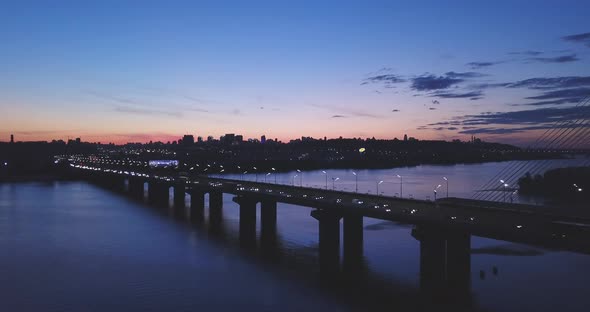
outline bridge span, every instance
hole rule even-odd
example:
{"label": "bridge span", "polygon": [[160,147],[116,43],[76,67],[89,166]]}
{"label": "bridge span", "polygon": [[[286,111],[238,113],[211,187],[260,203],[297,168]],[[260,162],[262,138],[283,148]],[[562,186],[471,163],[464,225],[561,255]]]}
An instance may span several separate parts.
{"label": "bridge span", "polygon": [[[206,206],[209,210],[209,223],[221,222],[224,193],[234,195],[233,201],[239,204],[239,234],[240,244],[246,246],[256,246],[257,205],[260,204],[260,248],[273,243],[276,238],[277,203],[284,203],[311,208],[310,215],[318,221],[320,271],[329,273],[344,270],[355,271],[363,260],[363,218],[367,217],[415,225],[412,234],[421,244],[420,270],[428,277],[423,286],[436,288],[444,284],[468,291],[470,283],[470,265],[471,235],[520,243],[530,244],[546,248],[590,254],[590,219],[541,212],[538,206],[480,201],[456,198],[446,198],[432,201],[391,197],[285,185],[209,177],[201,175],[188,176],[170,172],[157,172],[149,169],[128,171],[116,167],[84,161],[71,163],[69,169],[78,176],[115,190],[128,192],[132,197],[143,198],[146,192],[149,203],[168,206],[170,190],[173,189],[174,212],[180,214],[188,212],[188,217],[195,222],[204,222]],[[342,262],[340,261],[341,219],[342,223]],[[185,197],[190,194],[190,206],[185,208]],[[209,204],[204,202],[208,193]]]}

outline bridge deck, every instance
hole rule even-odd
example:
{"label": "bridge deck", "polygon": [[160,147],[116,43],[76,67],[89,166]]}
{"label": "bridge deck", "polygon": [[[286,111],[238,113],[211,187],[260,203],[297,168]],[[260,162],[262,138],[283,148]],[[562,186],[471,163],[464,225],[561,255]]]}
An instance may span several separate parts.
{"label": "bridge deck", "polygon": [[164,183],[173,186],[184,186],[188,192],[209,192],[214,191],[228,193],[258,201],[267,200],[325,210],[341,214],[356,214],[372,218],[419,225],[427,225],[456,230],[467,231],[475,235],[496,239],[539,245],[546,247],[564,249],[587,253],[590,253],[590,219],[582,217],[573,217],[540,211],[538,206],[503,203],[496,203],[454,198],[448,198],[431,201],[364,194],[295,186],[207,177],[203,176],[183,177],[176,175],[161,176],[145,173],[132,173],[104,168],[96,168],[85,171],[94,174],[106,174],[111,176],[142,179],[151,183]]}

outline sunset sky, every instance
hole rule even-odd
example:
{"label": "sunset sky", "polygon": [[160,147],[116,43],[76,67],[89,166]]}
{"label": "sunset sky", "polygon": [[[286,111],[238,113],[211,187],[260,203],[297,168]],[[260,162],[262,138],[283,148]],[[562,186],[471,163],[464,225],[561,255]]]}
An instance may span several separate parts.
{"label": "sunset sky", "polygon": [[20,141],[77,138],[81,140],[119,143],[177,139],[184,134],[218,137],[226,132],[284,140],[305,136],[394,138],[406,134],[423,139],[468,139],[472,134],[492,141],[526,144],[553,121],[579,119],[572,107],[590,93],[590,2],[580,1],[313,1],[158,1],[45,1],[2,1],[0,11],[0,141],[8,141],[11,133]]}

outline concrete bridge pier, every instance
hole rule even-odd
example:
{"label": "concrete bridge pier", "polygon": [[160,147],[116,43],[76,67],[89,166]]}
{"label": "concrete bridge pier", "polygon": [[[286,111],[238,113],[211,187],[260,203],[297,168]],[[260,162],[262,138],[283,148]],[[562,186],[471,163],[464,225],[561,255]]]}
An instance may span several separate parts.
{"label": "concrete bridge pier", "polygon": [[150,203],[157,205],[168,205],[169,197],[169,189],[168,185],[163,183],[157,182],[150,182],[148,186],[148,196]]}
{"label": "concrete bridge pier", "polygon": [[343,216],[343,269],[346,273],[353,274],[359,273],[362,271],[363,263],[363,215],[348,214]]}
{"label": "concrete bridge pier", "polygon": [[261,246],[270,248],[275,247],[277,241],[277,235],[276,231],[277,227],[277,201],[265,200],[261,202]]}
{"label": "concrete bridge pier", "polygon": [[220,191],[210,191],[209,194],[209,213],[210,223],[217,224],[221,223],[222,219],[223,196],[223,193]]}
{"label": "concrete bridge pier", "polygon": [[191,192],[190,215],[191,220],[194,222],[201,222],[204,220],[205,194],[204,192],[200,191],[193,190]]}
{"label": "concrete bridge pier", "polygon": [[454,232],[447,235],[447,256],[446,260],[447,266],[447,282],[451,297],[455,298],[457,302],[462,300],[459,299],[467,299],[467,303],[470,296],[471,286],[471,244],[470,246],[471,237],[469,233],[463,232]]}
{"label": "concrete bridge pier", "polygon": [[412,235],[420,241],[420,287],[424,295],[437,300],[447,299],[458,304],[468,304],[470,301],[471,279],[470,244],[470,234],[466,232],[454,231],[432,227],[417,227],[412,231]]}
{"label": "concrete bridge pier", "polygon": [[338,273],[340,269],[340,223],[341,215],[319,209],[311,211],[311,216],[319,221],[319,251],[320,273],[328,275]]}
{"label": "concrete bridge pier", "polygon": [[443,298],[444,296],[443,292],[446,290],[445,284],[446,280],[446,242],[444,238],[443,233],[432,229],[418,228],[418,232],[420,243],[420,289],[427,297],[434,297]]}
{"label": "concrete bridge pier", "polygon": [[108,186],[113,190],[117,192],[125,192],[126,186],[126,178],[124,177],[115,176],[117,177],[108,178],[109,182],[107,183],[111,184]]}
{"label": "concrete bridge pier", "polygon": [[116,175],[112,175],[103,173],[104,174],[98,174],[94,181],[99,185],[110,190],[119,192],[123,192],[125,189],[125,177]]}
{"label": "concrete bridge pier", "polygon": [[185,183],[178,183],[174,185],[174,212],[175,216],[180,217],[184,216],[185,212],[185,201],[186,187]]}
{"label": "concrete bridge pier", "polygon": [[256,206],[258,201],[247,197],[238,196],[233,198],[233,201],[239,204],[239,233],[240,245],[244,247],[250,248],[254,248],[256,245]]}
{"label": "concrete bridge pier", "polygon": [[142,179],[134,178],[133,177],[128,180],[128,189],[131,196],[135,198],[143,198],[144,192],[144,182]]}

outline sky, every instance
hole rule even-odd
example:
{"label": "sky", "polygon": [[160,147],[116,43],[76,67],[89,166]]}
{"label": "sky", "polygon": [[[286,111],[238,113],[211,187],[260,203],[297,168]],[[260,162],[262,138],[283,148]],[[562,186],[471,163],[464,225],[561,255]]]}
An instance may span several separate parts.
{"label": "sky", "polygon": [[421,139],[468,139],[473,135],[487,140],[526,145],[553,123],[580,119],[576,106],[590,91],[590,35],[589,2],[576,1],[218,1],[23,1],[0,2],[0,141],[8,141],[12,133],[17,141],[81,138],[89,142],[116,143],[178,140],[184,134],[207,137],[233,133],[255,138],[263,135],[285,141],[303,136],[323,137],[400,138],[405,134]]}

